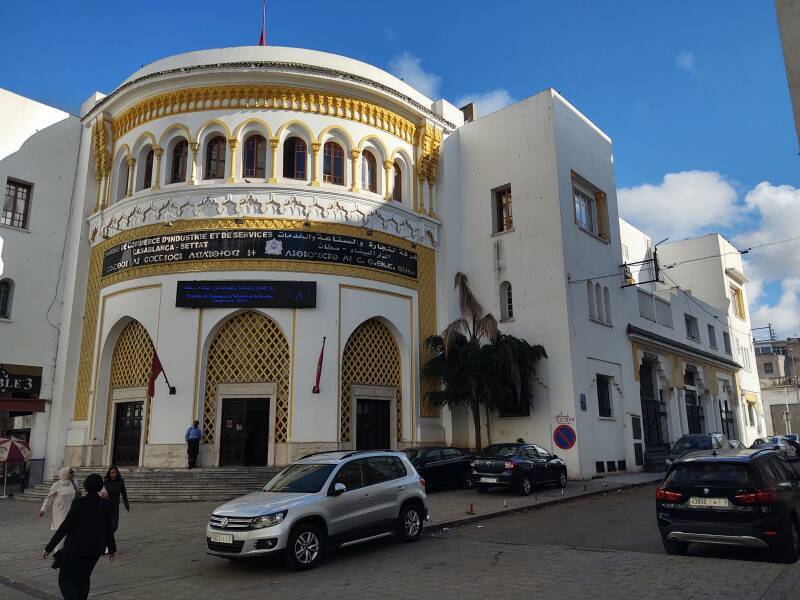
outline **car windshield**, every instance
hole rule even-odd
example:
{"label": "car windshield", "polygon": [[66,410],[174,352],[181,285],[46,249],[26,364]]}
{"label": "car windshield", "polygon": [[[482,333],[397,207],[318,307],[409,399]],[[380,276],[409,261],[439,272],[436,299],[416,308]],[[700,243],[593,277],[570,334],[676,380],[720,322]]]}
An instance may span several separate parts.
{"label": "car windshield", "polygon": [[772,437],[770,438],[762,439],[758,439],[754,442],[753,447],[764,447],[766,446],[771,447],[781,445],[781,440],[777,437]]}
{"label": "car windshield", "polygon": [[412,462],[417,459],[422,457],[425,452],[425,450],[421,448],[409,448],[404,451]]}
{"label": "car windshield", "polygon": [[711,441],[710,437],[704,436],[689,436],[680,438],[674,445],[672,451],[673,454],[678,454],[692,450],[704,450],[711,449]]}
{"label": "car windshield", "polygon": [[665,484],[680,486],[698,486],[714,484],[720,484],[747,487],[755,485],[751,471],[745,464],[728,462],[695,462],[691,463],[683,463],[676,465],[667,478]]}
{"label": "car windshield", "polygon": [[315,493],[320,491],[335,467],[331,464],[292,464],[287,467],[264,486],[263,491],[270,492],[299,493]]}
{"label": "car windshield", "polygon": [[483,454],[489,456],[499,456],[506,457],[515,456],[518,446],[514,445],[508,445],[496,444],[488,446],[484,451]]}

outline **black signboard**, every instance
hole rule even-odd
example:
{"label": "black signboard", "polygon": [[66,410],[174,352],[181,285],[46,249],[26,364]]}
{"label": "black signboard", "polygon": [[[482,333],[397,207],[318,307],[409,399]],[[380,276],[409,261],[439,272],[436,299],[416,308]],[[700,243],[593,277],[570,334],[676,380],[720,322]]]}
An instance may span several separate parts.
{"label": "black signboard", "polygon": [[41,375],[31,375],[13,374],[0,367],[0,394],[7,395],[10,393],[11,397],[24,398],[38,398],[41,386]]}
{"label": "black signboard", "polygon": [[233,259],[265,259],[310,261],[367,267],[416,279],[417,275],[417,253],[387,244],[355,237],[314,232],[273,230],[235,230],[208,230],[180,233],[171,233],[132,240],[109,248],[104,254],[103,265],[103,277],[128,269],[141,266],[192,261],[207,261]]}
{"label": "black signboard", "polygon": [[201,308],[236,308],[240,307],[253,308],[316,308],[316,282],[300,281],[242,281],[179,281],[177,285],[176,300],[176,307]]}

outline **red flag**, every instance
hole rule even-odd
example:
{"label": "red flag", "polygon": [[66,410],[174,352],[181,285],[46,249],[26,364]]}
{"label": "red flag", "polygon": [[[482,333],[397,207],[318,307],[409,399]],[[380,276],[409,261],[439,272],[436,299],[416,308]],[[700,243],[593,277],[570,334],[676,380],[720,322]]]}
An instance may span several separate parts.
{"label": "red flag", "polygon": [[148,381],[146,394],[148,398],[152,398],[154,395],[154,389],[155,381],[158,377],[163,371],[162,365],[156,351],[154,350],[151,366],[151,373]]}
{"label": "red flag", "polygon": [[263,0],[262,7],[262,28],[260,37],[258,46],[266,46],[266,7],[265,9],[266,0]]}
{"label": "red flag", "polygon": [[317,394],[321,391],[319,386],[321,377],[325,344],[326,337],[323,337],[323,342],[322,346],[318,360],[315,383],[312,390],[312,393]]}

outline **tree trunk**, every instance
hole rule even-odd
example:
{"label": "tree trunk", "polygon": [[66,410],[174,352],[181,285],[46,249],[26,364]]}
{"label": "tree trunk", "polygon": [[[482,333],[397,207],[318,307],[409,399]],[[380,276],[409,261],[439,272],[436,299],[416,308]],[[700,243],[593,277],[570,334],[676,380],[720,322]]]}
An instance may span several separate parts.
{"label": "tree trunk", "polygon": [[491,413],[489,409],[487,407],[486,412],[486,417],[487,439],[487,445],[491,445],[492,443],[490,424],[491,422]]}
{"label": "tree trunk", "polygon": [[481,426],[480,407],[477,402],[473,402],[472,407],[473,418],[475,433],[476,453],[480,453],[482,448],[481,439]]}

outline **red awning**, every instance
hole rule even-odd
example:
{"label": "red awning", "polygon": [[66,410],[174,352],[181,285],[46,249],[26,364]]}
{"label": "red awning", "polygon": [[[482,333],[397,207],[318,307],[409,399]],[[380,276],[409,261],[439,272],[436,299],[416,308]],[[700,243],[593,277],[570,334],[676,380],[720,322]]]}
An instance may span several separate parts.
{"label": "red awning", "polygon": [[17,412],[45,412],[45,400],[36,398],[0,398],[0,411]]}

